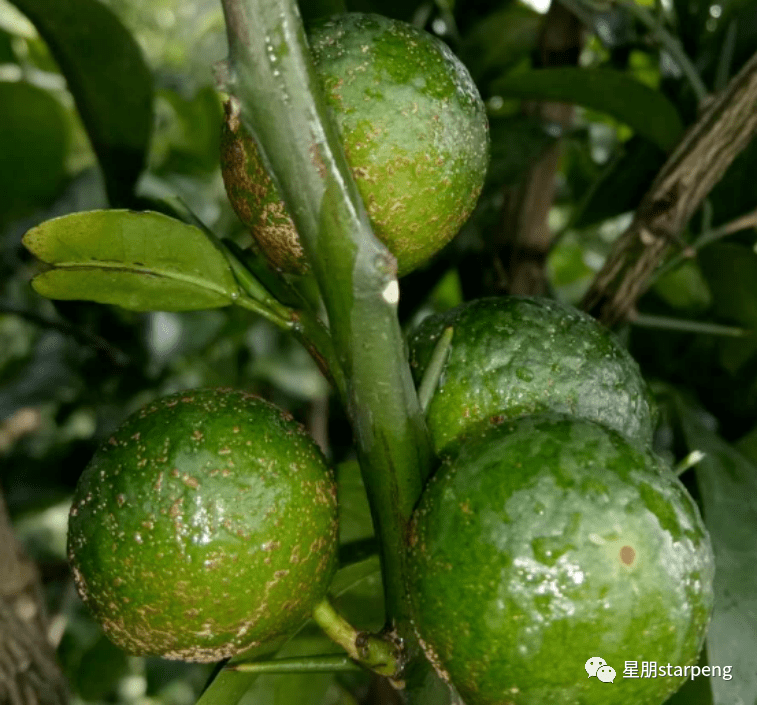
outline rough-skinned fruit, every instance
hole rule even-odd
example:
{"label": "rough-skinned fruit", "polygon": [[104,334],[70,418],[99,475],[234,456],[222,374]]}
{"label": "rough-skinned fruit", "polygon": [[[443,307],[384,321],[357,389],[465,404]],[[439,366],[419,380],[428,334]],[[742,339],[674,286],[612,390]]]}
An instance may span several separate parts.
{"label": "rough-skinned fruit", "polygon": [[224,389],[191,390],[161,398],[135,413],[101,446],[79,480],[69,518],[68,553],[79,593],[112,641],[130,653],[193,661],[216,661],[295,629],[324,595],[335,569],[337,540],[336,492],[332,474],[314,440],[284,411],[248,393]]}
{"label": "rough-skinned fruit", "polygon": [[[455,458],[447,458],[424,492],[412,521],[409,554],[409,589],[415,628],[425,651],[437,670],[457,687],[467,705],[577,705],[659,705],[682,684],[686,677],[623,678],[625,662],[669,664],[683,668],[696,663],[713,604],[713,557],[710,542],[696,506],[678,479],[658,457],[631,444],[619,434],[597,423],[562,415],[548,414],[510,420],[463,445]],[[585,663],[596,656],[617,672],[613,684],[586,675]]]}
{"label": "rough-skinned fruit", "polygon": [[424,319],[409,339],[411,369],[419,384],[437,341],[447,327],[451,326],[454,331],[445,367],[427,411],[427,420],[435,448],[439,452],[451,451],[469,435],[475,435],[487,427],[518,416],[551,410],[599,421],[615,429],[639,445],[650,445],[656,420],[656,407],[637,363],[611,333],[590,316],[573,308],[545,298],[512,296],[479,299]]}
{"label": "rough-skinned fruit", "polygon": [[[484,105],[467,70],[442,41],[406,23],[371,14],[348,13],[317,23],[308,30],[309,46],[326,99],[338,124],[346,157],[367,210],[374,232],[397,259],[399,276],[410,272],[442,248],[457,232],[472,211],[482,187],[488,162],[488,126]],[[222,138],[221,165],[227,192],[237,214],[250,230],[260,250],[275,268],[291,273],[302,273],[307,267],[296,230],[258,152],[255,141],[241,123],[237,104],[228,102]]]}

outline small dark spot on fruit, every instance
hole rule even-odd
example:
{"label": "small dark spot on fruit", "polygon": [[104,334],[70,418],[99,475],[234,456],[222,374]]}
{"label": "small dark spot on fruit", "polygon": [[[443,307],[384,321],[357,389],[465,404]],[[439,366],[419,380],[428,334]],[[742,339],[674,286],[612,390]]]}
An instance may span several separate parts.
{"label": "small dark spot on fruit", "polygon": [[620,551],[620,558],[622,562],[626,565],[630,565],[634,562],[636,553],[634,549],[630,546],[623,546]]}

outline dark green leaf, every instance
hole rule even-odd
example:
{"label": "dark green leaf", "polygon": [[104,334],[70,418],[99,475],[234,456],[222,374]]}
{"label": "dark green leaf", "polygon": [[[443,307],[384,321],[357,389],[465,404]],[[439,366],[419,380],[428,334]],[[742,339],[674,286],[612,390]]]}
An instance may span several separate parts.
{"label": "dark green leaf", "polygon": [[344,0],[300,0],[299,5],[303,18],[306,23],[320,18],[342,13],[346,11]]}
{"label": "dark green leaf", "polygon": [[238,286],[224,255],[200,229],[158,213],[104,210],[72,214],[43,223],[26,233],[22,243],[39,259],[50,265],[51,269],[36,276],[32,283],[38,293],[52,299],[84,300],[113,304],[135,311],[155,310],[176,311],[215,308],[231,304],[238,294]]}
{"label": "dark green leaf", "polygon": [[341,568],[336,574],[329,591],[338,610],[342,614],[358,629],[378,631],[383,627],[385,615],[379,556],[375,555],[357,563]]}
{"label": "dark green leaf", "polygon": [[753,330],[757,330],[757,255],[752,249],[736,243],[717,243],[707,247],[700,252],[698,261],[712,293],[714,314],[724,320],[738,323]]}
{"label": "dark green leaf", "polygon": [[757,182],[754,178],[754,166],[757,161],[757,140],[753,140],[740,155],[739,154],[713,189],[710,195],[710,199],[713,205],[713,225],[716,227],[752,211],[757,203]]}
{"label": "dark green leaf", "polygon": [[[280,675],[260,675],[245,697],[244,703],[257,703],[268,705],[322,705],[327,691],[335,682],[335,675],[326,673],[299,675],[290,674]],[[328,653],[339,653],[343,651],[323,635],[310,633],[296,636],[277,654],[277,658],[298,657]]]}
{"label": "dark green leaf", "polygon": [[716,561],[715,590],[715,607],[707,638],[709,660],[711,666],[732,667],[732,680],[715,677],[711,679],[715,705],[732,705],[757,702],[757,596],[755,592],[755,564],[757,560],[757,465],[709,429],[692,410],[679,403],[683,430],[689,450],[702,450],[706,456],[696,467],[697,481],[703,503],[705,523],[711,535]]}
{"label": "dark green leaf", "polygon": [[190,100],[173,91],[164,90],[159,93],[158,112],[162,119],[158,122],[165,127],[156,133],[153,143],[153,153],[160,153],[159,164],[155,164],[155,159],[151,160],[153,172],[162,173],[200,174],[218,169],[222,115],[222,107],[217,91],[208,85],[197,91]]}
{"label": "dark green leaf", "polygon": [[492,83],[492,91],[503,96],[571,103],[601,111],[628,125],[665,151],[671,150],[681,137],[683,126],[675,106],[661,93],[641,83],[621,72],[603,69],[589,69],[569,67],[546,69],[533,69],[509,74]]}
{"label": "dark green leaf", "polygon": [[700,269],[696,261],[689,260],[665,274],[655,283],[654,290],[666,303],[675,308],[688,311],[692,313],[700,313],[707,309],[712,301],[709,288],[701,273]]}
{"label": "dark green leaf", "polygon": [[45,0],[12,0],[15,5],[28,16],[48,45],[66,79],[104,173],[109,197],[114,205],[124,205],[130,202],[134,184],[144,165],[152,127],[152,77],[137,43],[112,12],[97,0],[67,0],[60,2]]}
{"label": "dark green leaf", "polygon": [[112,698],[117,692],[119,681],[129,673],[128,662],[128,655],[121,649],[117,647],[103,635],[83,656],[79,665],[76,684],[79,695],[86,700],[94,701]]}
{"label": "dark green leaf", "polygon": [[629,211],[635,210],[664,162],[665,156],[660,147],[637,135],[623,145],[617,156],[608,164],[588,195],[574,224],[578,228],[583,228]]}
{"label": "dark green leaf", "polygon": [[466,35],[461,45],[459,53],[461,60],[466,64],[477,83],[488,80],[495,74],[500,75],[511,68],[523,58],[527,58],[536,45],[539,27],[542,21],[542,15],[525,5],[513,3],[504,8],[481,19]]}
{"label": "dark green leaf", "polygon": [[359,466],[356,460],[350,460],[339,464],[337,469],[339,506],[340,542],[345,543],[367,538],[373,536],[373,526],[368,501]]}
{"label": "dark green leaf", "polygon": [[[665,705],[713,705],[711,682],[709,677],[702,676],[692,679],[688,679],[678,691],[665,702]],[[700,656],[698,665],[701,669],[709,664],[705,647]]]}
{"label": "dark green leaf", "polygon": [[13,38],[11,34],[0,28],[0,64],[7,63],[16,63],[16,58],[13,50],[12,43]]}
{"label": "dark green leaf", "polygon": [[527,170],[533,166],[546,149],[555,142],[555,138],[546,133],[543,126],[538,120],[523,116],[490,119],[491,151],[491,159],[487,177],[487,187],[516,184]]}
{"label": "dark green leaf", "polygon": [[3,167],[0,172],[0,223],[23,215],[34,207],[47,206],[61,186],[65,175],[65,159],[69,137],[65,112],[61,104],[46,91],[24,82],[0,82],[0,151]]}

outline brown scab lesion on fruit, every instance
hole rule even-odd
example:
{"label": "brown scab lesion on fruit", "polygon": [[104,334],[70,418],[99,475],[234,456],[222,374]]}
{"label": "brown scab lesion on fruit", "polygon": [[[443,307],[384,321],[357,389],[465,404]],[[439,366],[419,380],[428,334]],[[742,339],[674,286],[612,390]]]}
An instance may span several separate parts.
{"label": "brown scab lesion on fruit", "polygon": [[635,562],[636,556],[636,551],[632,546],[626,545],[620,549],[619,553],[619,557],[621,561],[624,565],[631,566]]}
{"label": "brown scab lesion on fruit", "polygon": [[421,647],[427,658],[440,678],[447,683],[451,683],[450,675],[443,667],[439,658],[435,651],[431,648],[429,644],[424,641],[416,630],[416,636]]}

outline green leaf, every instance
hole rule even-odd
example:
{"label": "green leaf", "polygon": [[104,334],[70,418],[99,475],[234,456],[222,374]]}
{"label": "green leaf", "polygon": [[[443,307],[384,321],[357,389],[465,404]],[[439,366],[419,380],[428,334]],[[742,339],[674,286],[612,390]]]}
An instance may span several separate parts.
{"label": "green leaf", "polygon": [[701,313],[707,309],[712,301],[709,288],[701,273],[700,269],[696,261],[689,260],[684,262],[679,266],[663,275],[654,285],[654,290],[666,303],[675,308],[697,313]]}
{"label": "green leaf", "polygon": [[373,525],[369,505],[358,462],[354,460],[348,460],[339,464],[337,468],[339,510],[340,544],[368,538],[374,535]]}
{"label": "green leaf", "polygon": [[662,94],[620,72],[604,69],[589,69],[570,67],[556,68],[527,70],[509,74],[495,81],[492,86],[492,91],[503,96],[571,103],[601,111],[626,124],[667,152],[673,148],[682,135],[683,127],[677,108]]}
{"label": "green leaf", "polygon": [[590,190],[573,225],[577,228],[583,228],[637,208],[647,190],[665,161],[665,155],[658,147],[636,134],[628,142],[624,143],[617,154],[608,164]]}
{"label": "green leaf", "polygon": [[112,698],[117,692],[119,681],[129,674],[128,661],[128,655],[121,649],[116,646],[103,635],[92,647],[85,652],[80,662],[76,676],[76,683],[78,694],[83,698],[90,701],[105,700]]}
{"label": "green leaf", "polygon": [[490,117],[491,159],[487,177],[487,188],[496,185],[498,190],[504,185],[511,185],[519,182],[527,170],[533,166],[547,149],[555,143],[555,138],[546,133],[543,125],[536,119],[524,116],[502,118]]}
{"label": "green leaf", "polygon": [[708,654],[711,666],[732,667],[732,680],[714,677],[711,681],[715,705],[731,705],[757,702],[757,595],[754,588],[757,557],[757,465],[709,429],[692,410],[679,401],[679,409],[683,430],[689,450],[702,450],[706,456],[696,467],[697,481],[702,499],[705,522],[711,535],[716,562],[714,611],[707,638]]}
{"label": "green leaf", "polygon": [[487,79],[511,68],[530,54],[536,46],[542,17],[538,12],[522,4],[511,3],[505,7],[482,18],[465,34],[459,50],[460,59],[464,62],[479,85]]}
{"label": "green leaf", "polygon": [[53,299],[84,300],[118,305],[129,310],[142,311],[152,310],[177,311],[217,308],[231,304],[239,294],[238,286],[226,258],[211,240],[199,229],[159,213],[118,210],[104,210],[71,214],[45,222],[26,233],[22,242],[32,254],[52,267],[33,278],[32,285],[39,294]]}
{"label": "green leaf", "polygon": [[97,0],[67,0],[60,2],[45,0],[11,0],[32,21],[58,63],[70,89],[104,173],[109,198],[114,205],[124,205],[130,202],[134,185],[144,165],[152,127],[152,77],[136,41],[111,11]]}
{"label": "green leaf", "polygon": [[714,315],[727,321],[732,321],[757,331],[757,255],[751,248],[735,243],[717,243],[700,250],[698,261],[712,293],[713,309]]}
{"label": "green leaf", "polygon": [[[262,675],[257,679],[241,701],[243,705],[256,705],[260,704],[273,705],[323,705],[326,693],[335,682],[335,675],[326,673],[297,675],[293,674],[277,675]],[[295,637],[277,654],[277,658],[294,657],[305,657],[309,655],[319,655],[325,653],[339,653],[343,651],[322,634],[302,634]]]}
{"label": "green leaf", "polygon": [[0,153],[4,167],[0,171],[0,223],[22,216],[53,198],[62,184],[65,174],[65,157],[69,138],[66,115],[62,105],[47,92],[35,86],[21,82],[0,82]]}
{"label": "green leaf", "polygon": [[216,170],[219,162],[221,126],[223,118],[222,105],[217,91],[212,86],[204,86],[198,90],[192,98],[186,98],[175,91],[166,89],[159,91],[156,102],[159,128],[153,138],[151,162],[153,173],[176,173],[197,175]]}

